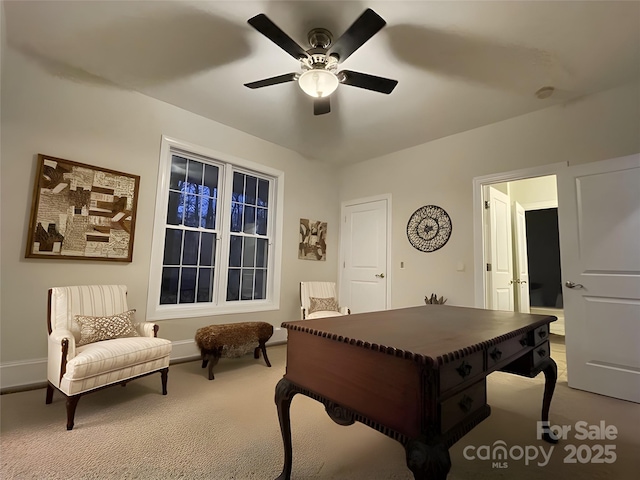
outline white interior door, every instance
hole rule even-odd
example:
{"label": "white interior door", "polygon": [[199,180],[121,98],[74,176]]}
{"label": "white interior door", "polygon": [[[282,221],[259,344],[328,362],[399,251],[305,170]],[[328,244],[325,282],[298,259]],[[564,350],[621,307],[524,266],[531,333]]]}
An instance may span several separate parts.
{"label": "white interior door", "polygon": [[568,383],[571,387],[640,403],[640,248],[638,240],[640,232],[640,154],[570,167],[558,174],[559,225],[565,321]]}
{"label": "white interior door", "polygon": [[514,285],[512,250],[511,215],[510,201],[509,196],[492,187],[488,187],[488,199],[489,203],[487,229],[488,261],[489,265],[487,273],[487,284],[489,288],[488,309],[514,311],[514,302],[513,283]]}
{"label": "white interior door", "polygon": [[527,248],[526,225],[525,209],[517,202],[513,202],[513,206],[512,210],[513,214],[514,250],[515,254],[514,258],[515,278],[515,297],[516,311],[524,313],[530,313],[529,280]]}
{"label": "white interior door", "polygon": [[342,263],[340,287],[340,304],[349,307],[352,313],[386,310],[388,300],[388,227],[387,223],[388,215],[388,199],[362,202],[343,205],[342,218],[341,241]]}

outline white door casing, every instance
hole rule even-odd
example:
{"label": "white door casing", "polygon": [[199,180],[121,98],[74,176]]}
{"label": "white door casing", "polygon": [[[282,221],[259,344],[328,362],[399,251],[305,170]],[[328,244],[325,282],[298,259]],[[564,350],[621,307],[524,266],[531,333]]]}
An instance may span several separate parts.
{"label": "white door casing", "polygon": [[515,303],[515,310],[522,313],[530,313],[529,280],[527,248],[526,223],[525,211],[522,205],[514,201],[512,210],[513,214],[514,251]]}
{"label": "white door casing", "polygon": [[640,247],[638,241],[640,234],[640,154],[570,167],[558,173],[558,211],[565,320],[568,382],[571,387],[640,403],[640,349],[638,345],[640,337]]}
{"label": "white door casing", "polygon": [[342,207],[341,226],[340,302],[349,308],[353,314],[387,309],[390,302],[390,280],[389,227],[390,197],[376,197],[372,199],[363,199],[344,203]]}
{"label": "white door casing", "polygon": [[490,269],[487,273],[487,283],[489,287],[489,295],[487,308],[495,310],[505,310],[510,311],[514,310],[512,245],[510,200],[508,196],[492,187],[488,187],[488,199],[489,203],[487,229],[488,261]]}

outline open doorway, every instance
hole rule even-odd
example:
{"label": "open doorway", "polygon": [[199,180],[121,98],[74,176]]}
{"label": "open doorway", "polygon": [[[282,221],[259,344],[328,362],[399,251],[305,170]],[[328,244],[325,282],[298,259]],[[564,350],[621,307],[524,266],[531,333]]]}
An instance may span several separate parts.
{"label": "open doorway", "polygon": [[[557,216],[553,232],[540,232],[537,226],[525,224],[535,222],[536,212],[551,210],[557,212],[558,203],[557,198],[556,173],[567,167],[566,162],[474,178],[474,210],[475,306],[482,308],[492,308],[553,315],[559,318],[553,325],[553,333],[564,335],[564,315],[561,294],[552,305],[542,293],[540,284],[557,283],[553,288],[561,292],[560,281],[538,279],[536,271],[533,280],[528,269],[529,265],[539,266],[540,260],[528,258],[527,229],[536,243],[540,244],[539,232],[544,244],[554,244],[555,252],[551,255],[547,254],[545,262],[553,265],[559,275],[559,251],[557,227]],[[492,200],[495,208],[491,209]]]}
{"label": "open doorway", "polygon": [[[485,236],[487,263],[491,265],[491,270],[487,270],[486,292],[487,308],[504,309],[556,316],[558,320],[551,325],[551,332],[560,335],[565,334],[561,276],[556,175],[543,176],[485,185],[485,201],[490,198],[497,204],[485,203],[485,210],[500,208],[507,210],[504,220],[493,212],[484,212]],[[505,234],[506,241],[495,241],[490,233],[496,231],[496,227],[492,222],[506,222],[498,229],[511,230]],[[502,280],[496,277],[502,273],[495,271],[500,269],[500,259],[504,259],[503,263],[512,269],[506,273],[507,284],[497,286]],[[500,297],[491,293],[494,288],[502,288],[502,295],[510,295],[514,298],[509,302],[492,300]],[[511,249],[507,248],[507,242],[511,242]]]}

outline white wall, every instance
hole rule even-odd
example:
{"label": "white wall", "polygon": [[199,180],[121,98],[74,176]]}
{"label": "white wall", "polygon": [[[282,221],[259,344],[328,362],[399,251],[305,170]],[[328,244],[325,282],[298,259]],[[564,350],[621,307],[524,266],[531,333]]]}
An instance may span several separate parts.
{"label": "white wall", "polygon": [[[573,164],[591,162],[640,152],[640,86],[636,83],[617,88],[588,97],[441,139],[344,168],[340,172],[340,201],[388,193],[392,194],[392,224],[393,265],[392,304],[393,308],[423,304],[425,294],[436,293],[449,299],[448,304],[474,306],[472,186],[475,177],[562,162]],[[453,225],[451,239],[442,249],[430,253],[423,253],[411,247],[406,237],[406,224],[411,214],[419,207],[428,204],[439,205],[449,213]],[[464,271],[456,270],[460,262],[464,265]],[[404,262],[405,268],[400,270],[400,262]]]}
{"label": "white wall", "polygon": [[[336,280],[338,258],[337,243],[339,210],[338,191],[333,170],[316,162],[311,162],[294,152],[167,104],[136,93],[91,81],[70,80],[53,75],[8,46],[2,65],[1,230],[1,361],[3,366],[43,360],[46,356],[46,312],[47,290],[50,286],[101,283],[123,283],[129,286],[129,303],[143,317],[145,313],[161,134],[267,165],[285,172],[283,260],[280,310],[253,314],[168,320],[160,322],[160,335],[175,342],[192,341],[197,328],[204,325],[229,321],[268,321],[278,327],[282,321],[299,318],[299,281],[304,280]],[[24,255],[37,153],[109,168],[141,176],[133,259],[131,264],[91,261],[25,259]],[[327,262],[297,260],[299,221],[301,217],[328,221]]]}
{"label": "white wall", "polygon": [[509,195],[512,201],[516,201],[523,206],[525,210],[532,210],[542,208],[550,208],[557,207],[557,192],[556,179],[555,175],[546,176],[526,179],[510,182],[508,182],[509,190]]}

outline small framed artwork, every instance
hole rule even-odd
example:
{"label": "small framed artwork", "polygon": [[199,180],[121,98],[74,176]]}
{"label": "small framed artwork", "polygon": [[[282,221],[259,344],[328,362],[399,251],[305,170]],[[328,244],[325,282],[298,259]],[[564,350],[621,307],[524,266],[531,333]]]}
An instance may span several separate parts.
{"label": "small framed artwork", "polygon": [[327,222],[318,221],[300,218],[300,232],[298,258],[307,260],[326,261],[326,246]]}
{"label": "small framed artwork", "polygon": [[39,154],[33,195],[25,258],[96,260],[131,262],[132,258],[136,214],[140,177],[134,175],[45,155]]}

